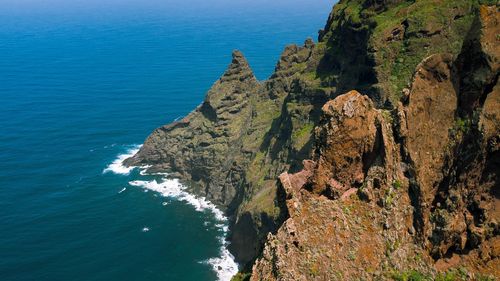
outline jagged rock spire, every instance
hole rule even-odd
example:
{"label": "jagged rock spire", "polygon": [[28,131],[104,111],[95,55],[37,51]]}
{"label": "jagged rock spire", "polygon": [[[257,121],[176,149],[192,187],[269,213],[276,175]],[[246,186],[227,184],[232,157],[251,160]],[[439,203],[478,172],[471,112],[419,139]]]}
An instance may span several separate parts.
{"label": "jagged rock spire", "polygon": [[238,50],[234,50],[232,53],[232,61],[225,72],[221,78],[221,81],[229,81],[238,80],[242,81],[250,79],[252,80],[256,80],[255,76],[242,52]]}

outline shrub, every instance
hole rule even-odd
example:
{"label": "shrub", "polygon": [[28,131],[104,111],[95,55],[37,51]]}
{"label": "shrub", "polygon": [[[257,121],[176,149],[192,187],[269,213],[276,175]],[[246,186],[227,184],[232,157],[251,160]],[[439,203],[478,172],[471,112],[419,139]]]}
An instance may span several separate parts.
{"label": "shrub", "polygon": [[234,276],[232,277],[231,281],[249,281],[251,276],[251,274],[249,273],[245,273],[239,272]]}
{"label": "shrub", "polygon": [[400,180],[395,180],[392,185],[394,189],[398,190],[399,189],[402,187],[402,184]]}
{"label": "shrub", "polygon": [[409,270],[411,271],[406,271],[401,273],[393,274],[392,278],[397,281],[429,281],[433,279],[429,276],[425,274],[415,270]]}

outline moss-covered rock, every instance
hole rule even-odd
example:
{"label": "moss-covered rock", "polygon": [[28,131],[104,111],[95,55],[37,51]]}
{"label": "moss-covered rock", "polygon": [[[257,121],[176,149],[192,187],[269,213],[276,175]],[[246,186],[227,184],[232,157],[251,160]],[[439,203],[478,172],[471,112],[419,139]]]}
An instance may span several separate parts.
{"label": "moss-covered rock", "polygon": [[436,53],[450,53],[458,56],[465,36],[470,29],[478,6],[478,0],[400,0],[386,1],[344,0],[335,5],[325,28],[320,34],[320,41],[325,43],[327,51],[318,70],[319,76],[323,78],[323,84],[337,87],[335,95],[354,89],[361,91],[376,100],[379,106],[395,105],[402,95],[402,90],[409,85],[415,68],[424,58]]}

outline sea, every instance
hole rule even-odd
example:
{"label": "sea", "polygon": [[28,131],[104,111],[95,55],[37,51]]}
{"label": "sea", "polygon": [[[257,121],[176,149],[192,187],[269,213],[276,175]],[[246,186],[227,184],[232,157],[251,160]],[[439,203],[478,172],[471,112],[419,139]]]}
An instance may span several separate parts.
{"label": "sea", "polygon": [[12,0],[0,0],[0,280],[4,281],[175,280],[229,280],[239,268],[226,248],[227,217],[206,199],[185,192],[185,187],[174,179],[166,180],[164,175],[146,174],[144,167],[126,168],[121,161],[135,153],[145,139],[154,129],[184,116],[201,103],[206,92],[230,64],[232,49],[244,52],[259,81],[270,76],[286,44],[302,44],[307,37],[317,39],[317,31],[324,26],[334,1],[327,0]]}

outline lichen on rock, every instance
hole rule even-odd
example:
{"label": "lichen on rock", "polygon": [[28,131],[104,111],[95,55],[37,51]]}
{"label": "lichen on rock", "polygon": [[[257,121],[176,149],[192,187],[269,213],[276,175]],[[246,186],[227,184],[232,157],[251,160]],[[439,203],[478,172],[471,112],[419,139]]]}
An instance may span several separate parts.
{"label": "lichen on rock", "polygon": [[[498,252],[499,191],[498,172],[499,163],[498,144],[499,129],[498,118],[498,49],[491,48],[493,37],[488,35],[498,31],[499,27],[490,23],[499,20],[498,8],[482,6],[477,20],[480,28],[474,26],[458,56],[450,54],[435,54],[424,59],[417,67],[411,84],[394,113],[394,124],[387,124],[383,109],[376,109],[370,99],[353,90],[326,103],[318,126],[313,158],[303,171],[293,174],[284,173],[280,177],[282,187],[286,192],[287,208],[290,216],[276,234],[270,235],[262,254],[253,267],[252,280],[311,280],[396,279],[405,272],[416,272],[428,279],[444,274],[453,275],[453,268],[461,268],[465,279],[476,279],[482,276],[499,276],[500,262]],[[473,67],[465,62],[475,62]]]}

